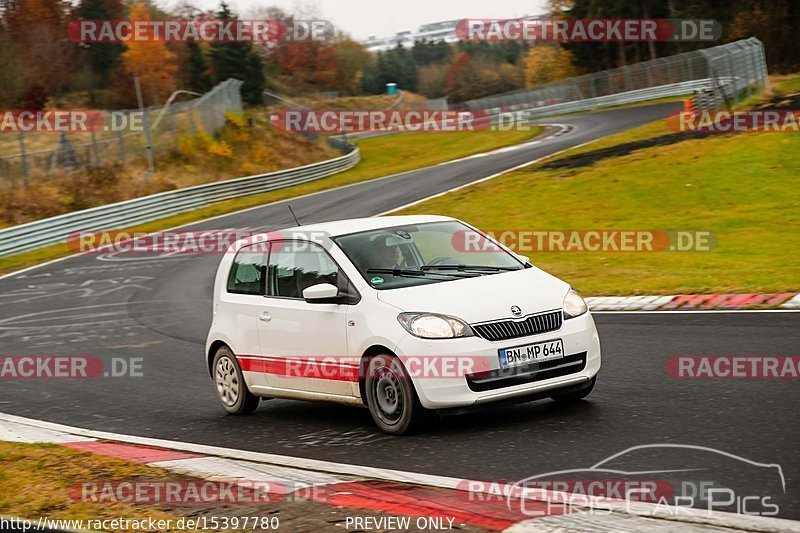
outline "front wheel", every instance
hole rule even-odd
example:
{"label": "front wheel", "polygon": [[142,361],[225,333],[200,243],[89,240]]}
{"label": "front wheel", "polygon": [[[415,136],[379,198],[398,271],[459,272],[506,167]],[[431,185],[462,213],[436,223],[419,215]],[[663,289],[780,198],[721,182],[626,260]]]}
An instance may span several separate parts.
{"label": "front wheel", "polygon": [[216,351],[212,367],[213,380],[217,398],[225,411],[230,414],[239,415],[251,414],[257,408],[260,399],[249,391],[244,380],[243,374],[236,358],[228,347],[222,346]]}
{"label": "front wheel", "polygon": [[397,357],[384,355],[380,355],[371,359],[368,366],[368,371],[365,382],[367,403],[371,416],[380,430],[388,434],[397,435],[405,434],[416,428],[426,413],[419,401],[410,377]]}

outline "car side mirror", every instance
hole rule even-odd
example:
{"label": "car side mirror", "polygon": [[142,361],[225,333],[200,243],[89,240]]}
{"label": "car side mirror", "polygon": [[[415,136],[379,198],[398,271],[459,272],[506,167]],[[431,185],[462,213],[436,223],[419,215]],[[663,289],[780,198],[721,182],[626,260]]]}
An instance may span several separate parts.
{"label": "car side mirror", "polygon": [[524,263],[526,263],[530,264],[530,257],[519,254],[514,253],[515,257]]}
{"label": "car side mirror", "polygon": [[339,289],[335,286],[329,283],[322,283],[313,285],[303,290],[303,297],[307,303],[338,303],[339,299]]}

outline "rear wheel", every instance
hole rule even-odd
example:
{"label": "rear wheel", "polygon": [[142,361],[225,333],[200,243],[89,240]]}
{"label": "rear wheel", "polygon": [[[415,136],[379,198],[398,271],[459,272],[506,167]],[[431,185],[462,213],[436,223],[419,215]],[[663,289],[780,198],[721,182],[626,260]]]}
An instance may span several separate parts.
{"label": "rear wheel", "polygon": [[591,379],[589,384],[584,388],[571,392],[552,396],[552,399],[560,403],[570,403],[578,401],[589,395],[592,391],[596,382],[596,376]]}
{"label": "rear wheel", "polygon": [[212,366],[212,373],[217,399],[228,414],[241,415],[251,414],[259,404],[259,397],[252,394],[248,389],[244,380],[243,374],[236,358],[228,347],[222,346],[216,352]]}
{"label": "rear wheel", "polygon": [[365,381],[367,404],[372,417],[379,429],[387,434],[401,435],[409,432],[416,428],[426,413],[419,401],[410,378],[397,356],[380,355],[372,358],[369,362],[367,375]]}

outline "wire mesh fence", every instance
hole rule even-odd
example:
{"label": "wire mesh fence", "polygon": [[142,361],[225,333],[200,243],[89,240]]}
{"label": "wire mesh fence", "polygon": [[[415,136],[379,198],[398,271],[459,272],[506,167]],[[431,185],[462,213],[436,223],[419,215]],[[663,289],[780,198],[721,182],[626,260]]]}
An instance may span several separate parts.
{"label": "wire mesh fence", "polygon": [[[469,110],[485,110],[491,114],[550,106],[629,93],[662,86],[689,87],[704,87],[713,92],[719,105],[754,94],[767,83],[767,68],[763,44],[756,37],[714,47],[638,63],[608,70],[565,79],[531,89],[515,91],[468,101],[462,105]],[[611,99],[612,104],[625,102],[621,97],[618,102]],[[698,85],[690,82],[705,82]]]}
{"label": "wire mesh fence", "polygon": [[158,158],[180,149],[181,138],[191,138],[202,132],[211,135],[225,125],[227,111],[241,112],[243,108],[240,92],[241,80],[228,79],[193,100],[146,108],[127,110],[103,111],[103,126],[95,131],[61,132],[0,133],[0,186],[13,187],[26,184],[31,177],[45,176],[57,171],[91,168],[115,164],[135,164],[147,169],[148,147],[152,150],[153,158],[157,165]]}

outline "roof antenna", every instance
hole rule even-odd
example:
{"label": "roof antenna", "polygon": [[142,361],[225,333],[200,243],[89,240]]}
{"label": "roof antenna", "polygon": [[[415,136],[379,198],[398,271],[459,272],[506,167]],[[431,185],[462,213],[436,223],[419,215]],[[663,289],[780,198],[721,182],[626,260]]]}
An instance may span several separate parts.
{"label": "roof antenna", "polygon": [[298,226],[302,226],[295,214],[291,206],[292,205],[287,204],[287,206],[293,218],[297,225]]}

